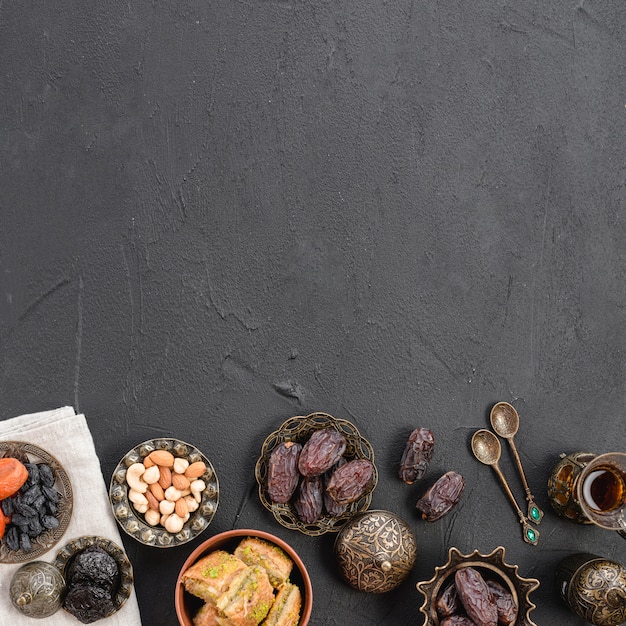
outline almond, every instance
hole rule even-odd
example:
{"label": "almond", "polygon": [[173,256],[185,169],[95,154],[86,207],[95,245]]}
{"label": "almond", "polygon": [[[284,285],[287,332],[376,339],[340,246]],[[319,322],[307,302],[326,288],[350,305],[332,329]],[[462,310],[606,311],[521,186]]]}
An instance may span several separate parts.
{"label": "almond", "polygon": [[149,455],[148,457],[147,457],[143,460],[143,464],[147,470],[150,467],[155,465],[154,461],[150,459]]}
{"label": "almond", "polygon": [[150,453],[149,458],[157,465],[164,467],[171,468],[174,463],[174,458],[173,454],[168,451],[164,450],[156,450]]}
{"label": "almond", "polygon": [[161,466],[159,467],[160,473],[160,478],[158,484],[165,490],[171,486],[172,482],[171,470],[167,467]]}
{"label": "almond", "polygon": [[189,466],[185,471],[184,475],[191,480],[198,478],[204,474],[206,470],[206,466],[204,462],[198,461],[189,465]]}
{"label": "almond", "polygon": [[183,518],[187,515],[188,511],[188,506],[185,500],[182,498],[177,500],[175,504],[175,512],[179,517]]}
{"label": "almond", "polygon": [[151,484],[148,489],[159,502],[165,499],[164,492],[164,491],[160,484],[157,482],[158,483]]}
{"label": "almond", "polygon": [[145,494],[144,494],[148,501],[148,505],[150,509],[157,511],[159,510],[159,502],[157,499],[149,489]]}
{"label": "almond", "polygon": [[187,490],[190,486],[190,482],[188,478],[183,475],[179,474],[172,474],[172,483],[175,488],[181,491]]}

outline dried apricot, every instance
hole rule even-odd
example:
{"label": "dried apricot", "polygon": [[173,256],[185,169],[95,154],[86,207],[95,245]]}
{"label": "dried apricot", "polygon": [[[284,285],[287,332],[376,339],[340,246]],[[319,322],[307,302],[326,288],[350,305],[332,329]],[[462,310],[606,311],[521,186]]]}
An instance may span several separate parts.
{"label": "dried apricot", "polygon": [[0,500],[7,498],[17,492],[28,479],[28,471],[24,465],[18,460],[14,458],[8,457],[0,459]]}

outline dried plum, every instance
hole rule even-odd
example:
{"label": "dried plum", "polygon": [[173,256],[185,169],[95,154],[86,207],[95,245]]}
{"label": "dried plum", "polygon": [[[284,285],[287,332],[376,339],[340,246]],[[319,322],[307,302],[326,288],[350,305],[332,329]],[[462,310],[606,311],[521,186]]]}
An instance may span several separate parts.
{"label": "dried plum", "polygon": [[81,622],[85,624],[92,623],[107,616],[115,610],[111,596],[107,591],[99,586],[79,583],[80,584],[71,584],[63,603],[64,608]]}
{"label": "dried plum", "polygon": [[71,584],[91,584],[99,586],[111,592],[116,587],[119,576],[119,571],[117,563],[110,554],[98,546],[90,546],[75,556],[69,568],[67,577]]}

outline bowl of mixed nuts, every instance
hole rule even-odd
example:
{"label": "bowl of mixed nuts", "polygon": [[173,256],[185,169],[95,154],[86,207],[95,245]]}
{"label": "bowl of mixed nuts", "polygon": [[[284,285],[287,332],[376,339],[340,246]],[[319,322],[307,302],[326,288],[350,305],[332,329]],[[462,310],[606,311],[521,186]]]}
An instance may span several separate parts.
{"label": "bowl of mixed nuts", "polygon": [[470,624],[478,626],[484,626],[496,623],[500,626],[536,626],[529,616],[535,606],[529,595],[540,586],[539,580],[521,577],[518,572],[518,566],[505,564],[505,548],[500,546],[488,554],[482,554],[477,550],[465,556],[454,547],[449,549],[448,560],[444,566],[435,568],[435,575],[428,581],[416,583],[417,588],[424,596],[424,602],[420,609],[425,617],[424,626],[442,626]]}
{"label": "bowl of mixed nuts", "polygon": [[146,441],[134,447],[120,461],[113,473],[110,485],[109,496],[114,516],[124,531],[143,544],[163,548],[184,544],[200,535],[211,523],[219,504],[219,485],[217,475],[209,459],[193,445],[174,438],[159,438]]}
{"label": "bowl of mixed nuts", "polygon": [[296,416],[287,420],[265,439],[255,470],[260,500],[282,526],[312,536],[316,536],[329,532],[338,532],[355,514],[368,510],[378,478],[372,445],[362,436],[356,426],[347,420],[335,418],[327,413],[317,412],[304,416]]}

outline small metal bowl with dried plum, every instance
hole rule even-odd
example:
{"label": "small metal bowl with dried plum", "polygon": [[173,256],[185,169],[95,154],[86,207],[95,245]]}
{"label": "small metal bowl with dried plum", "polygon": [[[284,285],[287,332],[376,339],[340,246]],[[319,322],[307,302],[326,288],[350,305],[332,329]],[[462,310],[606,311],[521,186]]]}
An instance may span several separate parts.
{"label": "small metal bowl with dried plum", "polygon": [[19,563],[37,559],[58,543],[69,525],[73,508],[73,491],[69,477],[57,459],[45,450],[32,443],[13,441],[0,442],[0,563]]}
{"label": "small metal bowl with dried plum", "polygon": [[57,555],[53,565],[63,574],[66,584],[62,607],[82,623],[91,623],[110,616],[117,612],[126,602],[131,594],[134,581],[133,568],[123,549],[114,542],[106,538],[97,536],[82,536],[65,545]]}
{"label": "small metal bowl with dried plum", "polygon": [[255,470],[260,500],[282,526],[314,537],[329,532],[338,532],[355,514],[368,510],[378,478],[372,445],[362,436],[356,426],[347,420],[336,418],[326,413],[317,412],[304,416],[296,416],[287,420],[265,439]]}

